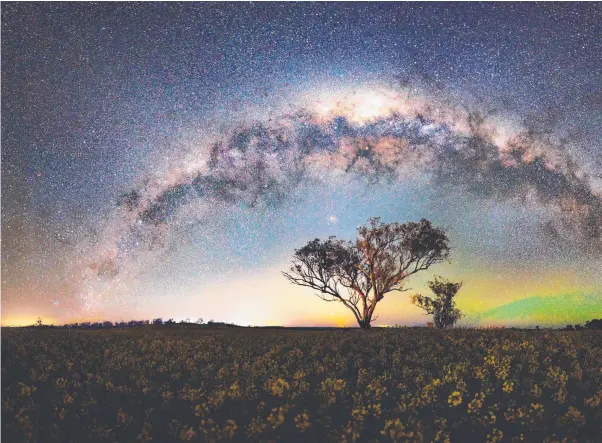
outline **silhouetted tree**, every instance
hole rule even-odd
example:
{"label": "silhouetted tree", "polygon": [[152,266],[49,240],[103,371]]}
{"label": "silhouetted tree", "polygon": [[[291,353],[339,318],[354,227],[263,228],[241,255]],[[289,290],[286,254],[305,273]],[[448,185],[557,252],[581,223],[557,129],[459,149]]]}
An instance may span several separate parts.
{"label": "silhouetted tree", "polygon": [[602,330],[602,319],[593,319],[586,322],[585,323],[585,328],[590,329],[598,330]]}
{"label": "silhouetted tree", "polygon": [[161,318],[157,318],[152,321],[153,326],[154,325],[162,325],[163,323],[163,319]]}
{"label": "silhouetted tree", "polygon": [[359,226],[357,240],[349,242],[337,239],[333,236],[324,242],[318,239],[309,242],[302,248],[295,250],[292,265],[289,272],[282,273],[292,283],[319,291],[317,295],[325,301],[338,301],[353,312],[355,318],[361,328],[366,329],[370,328],[376,306],[390,291],[404,291],[403,287],[408,277],[448,258],[450,250],[447,236],[442,229],[434,228],[429,220],[423,219],[417,223],[382,223],[379,218],[370,218],[368,226]]}
{"label": "silhouetted tree", "polygon": [[433,320],[437,328],[451,327],[462,317],[462,313],[455,306],[454,298],[461,287],[463,283],[455,283],[437,276],[435,280],[428,283],[429,287],[433,293],[435,297],[424,296],[420,294],[413,295],[411,299],[412,303],[420,307],[428,314],[433,316]]}
{"label": "silhouetted tree", "polygon": [[43,326],[43,322],[41,318],[42,317],[38,317],[37,321],[36,319],[35,326],[37,327],[39,327]]}

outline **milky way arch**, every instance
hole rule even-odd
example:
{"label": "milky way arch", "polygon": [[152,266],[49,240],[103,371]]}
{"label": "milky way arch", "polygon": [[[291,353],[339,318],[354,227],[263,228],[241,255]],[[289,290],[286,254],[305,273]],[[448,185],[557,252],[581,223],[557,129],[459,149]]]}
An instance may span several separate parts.
{"label": "milky way arch", "polygon": [[[411,96],[404,91],[378,90],[369,89],[321,100],[279,117],[236,126],[199,151],[193,165],[184,164],[159,178],[146,179],[142,185],[123,194],[117,203],[118,209],[97,249],[86,265],[86,278],[112,280],[127,269],[136,250],[159,251],[165,246],[165,236],[174,217],[186,207],[202,201],[205,207],[214,205],[253,208],[278,206],[302,183],[318,183],[326,178],[352,174],[364,178],[367,186],[384,180],[394,182],[406,181],[418,174],[427,175],[432,185],[448,191],[461,192],[473,198],[503,200],[514,199],[533,200],[554,213],[541,231],[555,239],[561,238],[583,252],[602,253],[602,197],[589,183],[586,175],[554,145],[524,129],[506,130],[481,111],[458,108],[432,100]],[[203,219],[203,211],[192,211],[192,218]]]}

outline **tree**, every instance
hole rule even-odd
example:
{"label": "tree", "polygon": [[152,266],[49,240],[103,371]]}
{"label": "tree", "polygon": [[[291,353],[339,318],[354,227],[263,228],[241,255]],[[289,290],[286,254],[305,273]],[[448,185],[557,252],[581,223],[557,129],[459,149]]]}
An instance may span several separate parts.
{"label": "tree", "polygon": [[586,322],[585,323],[585,328],[590,329],[597,330],[601,330],[602,328],[602,319],[593,319]]}
{"label": "tree", "polygon": [[451,327],[463,316],[460,310],[455,307],[454,299],[463,283],[455,283],[437,276],[435,280],[428,283],[429,287],[434,294],[434,298],[417,294],[413,295],[411,299],[412,303],[420,307],[428,314],[433,316],[433,320],[437,328]]}
{"label": "tree", "polygon": [[294,252],[292,265],[289,272],[282,273],[293,284],[309,287],[317,291],[318,297],[328,302],[340,302],[352,312],[359,326],[363,329],[369,329],[377,305],[390,291],[404,291],[404,285],[410,276],[448,258],[450,252],[449,241],[443,229],[433,227],[430,221],[423,219],[419,222],[384,224],[377,218],[370,218],[368,226],[358,226],[358,235],[355,241],[344,241],[332,236],[324,241],[317,239],[313,240]]}
{"label": "tree", "polygon": [[35,323],[35,326],[39,327],[43,326],[43,322],[41,318],[42,317],[38,317],[38,318]]}

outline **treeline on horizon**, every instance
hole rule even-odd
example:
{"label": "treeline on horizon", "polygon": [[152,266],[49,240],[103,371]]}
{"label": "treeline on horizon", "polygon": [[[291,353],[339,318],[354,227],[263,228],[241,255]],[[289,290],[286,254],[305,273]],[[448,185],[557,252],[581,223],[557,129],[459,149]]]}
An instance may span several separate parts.
{"label": "treeline on horizon", "polygon": [[[109,321],[95,322],[77,322],[61,325],[45,325],[40,317],[33,325],[23,327],[74,329],[99,329],[122,328],[130,328],[147,326],[151,325],[158,326],[173,326],[178,325],[187,326],[220,327],[243,328],[286,329],[282,326],[243,326],[232,323],[224,322],[217,322],[213,320],[206,322],[201,318],[192,321],[188,318],[177,322],[172,318],[164,321],[163,318],[157,318],[150,320],[136,320],[113,322]],[[566,326],[558,329],[563,331],[582,330],[602,330],[602,319],[592,319],[584,323],[584,325],[578,324]],[[288,329],[342,329],[333,327],[291,327]],[[537,330],[542,329],[538,326],[531,328],[510,327],[509,329],[533,329]],[[433,324],[427,321],[427,327],[432,328]],[[502,326],[498,328],[503,329],[507,327]],[[397,325],[393,327],[403,327]],[[555,328],[546,328],[549,329],[557,329]],[[485,329],[490,329],[490,326]],[[474,329],[480,329],[475,327]]]}
{"label": "treeline on horizon", "polygon": [[139,327],[151,325],[162,326],[187,325],[210,326],[244,327],[233,323],[209,321],[205,323],[202,318],[192,321],[188,318],[177,322],[172,318],[164,321],[163,318],[157,318],[150,320],[141,320],[119,321],[113,322],[109,321],[85,322],[77,322],[60,325],[45,325],[40,317],[33,325],[24,327],[67,328],[92,329],[124,328]]}

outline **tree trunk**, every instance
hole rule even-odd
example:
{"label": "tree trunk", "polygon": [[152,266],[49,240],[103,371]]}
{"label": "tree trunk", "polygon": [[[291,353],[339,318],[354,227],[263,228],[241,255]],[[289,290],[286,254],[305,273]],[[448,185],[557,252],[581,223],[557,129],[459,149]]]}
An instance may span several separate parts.
{"label": "tree trunk", "polygon": [[369,317],[368,319],[363,319],[358,322],[361,329],[367,330],[371,328],[370,321]]}

